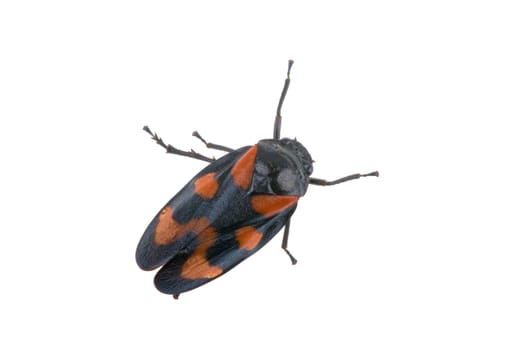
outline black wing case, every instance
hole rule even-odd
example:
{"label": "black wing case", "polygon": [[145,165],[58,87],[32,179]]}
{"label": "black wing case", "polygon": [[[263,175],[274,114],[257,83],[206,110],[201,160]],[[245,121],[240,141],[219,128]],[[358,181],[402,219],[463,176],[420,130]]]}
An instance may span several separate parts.
{"label": "black wing case", "polygon": [[136,249],[136,260],[139,267],[145,270],[153,270],[163,265],[171,259],[201,232],[209,226],[212,214],[217,215],[227,198],[221,199],[226,186],[221,186],[221,182],[227,180],[228,174],[233,166],[249,147],[247,146],[227,154],[207,166],[200,172],[163,207],[151,222],[145,231]]}
{"label": "black wing case", "polygon": [[200,235],[193,243],[191,248],[177,255],[159,270],[155,278],[155,284],[158,290],[164,293],[176,295],[198,287],[224,274],[260,249],[277,234],[289,219],[295,210],[296,203],[270,218],[261,217],[250,225],[241,226],[232,230],[213,233],[209,232]]}
{"label": "black wing case", "polygon": [[254,253],[274,237],[286,223],[295,210],[298,197],[269,194],[254,194],[251,190],[258,146],[245,147],[226,155],[208,166],[199,173],[176,195],[167,204],[151,222],[139,243],[136,256],[140,268],[150,270],[166,264],[158,273],[155,280],[157,288],[163,292],[176,295],[202,285],[223,274]]}

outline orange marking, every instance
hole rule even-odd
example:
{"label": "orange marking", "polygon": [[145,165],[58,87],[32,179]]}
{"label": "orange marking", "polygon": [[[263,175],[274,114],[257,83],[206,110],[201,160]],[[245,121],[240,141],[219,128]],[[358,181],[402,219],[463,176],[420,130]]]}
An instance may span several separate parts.
{"label": "orange marking", "polygon": [[209,227],[209,223],[207,219],[203,217],[197,219],[193,219],[186,223],[178,223],[173,217],[173,209],[170,207],[165,207],[159,214],[159,221],[155,229],[154,236],[154,242],[158,245],[167,245],[172,243],[178,239],[191,232],[192,232],[198,235],[200,233],[208,227]]}
{"label": "orange marking", "polygon": [[253,173],[254,165],[256,157],[258,146],[254,145],[238,160],[231,170],[231,174],[233,178],[234,183],[241,188],[246,191],[250,186]]}
{"label": "orange marking", "polygon": [[294,196],[265,195],[255,195],[251,197],[251,203],[253,208],[256,212],[265,216],[266,217],[270,217],[282,211],[296,203],[300,197]]}
{"label": "orange marking", "polygon": [[218,181],[214,177],[217,173],[210,173],[205,175],[204,175],[195,181],[194,185],[196,194],[205,199],[212,199],[215,195],[217,191],[219,186]]}
{"label": "orange marking", "polygon": [[253,250],[257,245],[263,237],[262,233],[257,231],[255,227],[250,226],[246,226],[239,229],[235,231],[237,240],[240,248],[247,250]]}
{"label": "orange marking", "polygon": [[210,279],[218,276],[223,273],[223,269],[217,266],[210,265],[206,257],[206,253],[208,249],[215,241],[216,237],[216,233],[212,226],[207,228],[197,236],[199,244],[193,253],[182,266],[181,275],[182,278],[193,280],[204,278]]}

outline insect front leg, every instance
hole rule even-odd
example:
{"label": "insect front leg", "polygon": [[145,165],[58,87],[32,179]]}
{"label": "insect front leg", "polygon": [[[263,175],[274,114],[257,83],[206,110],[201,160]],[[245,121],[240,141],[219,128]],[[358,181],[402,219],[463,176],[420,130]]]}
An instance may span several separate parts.
{"label": "insect front leg", "polygon": [[276,140],[280,139],[281,122],[282,120],[281,112],[282,106],[288,90],[290,83],[290,72],[294,61],[289,59],[288,64],[287,77],[286,77],[282,92],[279,101],[278,105],[275,119],[274,123],[273,138]]}
{"label": "insect front leg", "polygon": [[378,177],[379,175],[379,171],[375,171],[370,173],[364,174],[355,174],[347,176],[334,180],[330,181],[322,179],[314,178],[309,178],[309,183],[313,185],[325,186],[329,186],[338,184],[352,180],[358,179],[362,177],[374,176]]}
{"label": "insect front leg", "polygon": [[200,140],[205,144],[207,148],[214,149],[227,152],[231,152],[235,150],[234,149],[224,146],[212,143],[207,142],[197,131],[193,131],[192,135]]}
{"label": "insect front leg", "polygon": [[284,249],[284,250],[290,258],[293,265],[294,265],[298,262],[288,250],[287,248],[288,242],[289,233],[290,225],[291,220],[289,219],[286,224],[285,227],[282,243],[282,249]]}
{"label": "insect front leg", "polygon": [[155,133],[150,130],[148,126],[143,126],[143,130],[150,134],[152,138],[156,143],[165,148],[167,153],[175,154],[192,158],[208,162],[212,162],[216,160],[213,158],[207,157],[201,154],[194,151],[193,149],[189,151],[183,151],[176,148],[169,144],[166,145],[162,139]]}

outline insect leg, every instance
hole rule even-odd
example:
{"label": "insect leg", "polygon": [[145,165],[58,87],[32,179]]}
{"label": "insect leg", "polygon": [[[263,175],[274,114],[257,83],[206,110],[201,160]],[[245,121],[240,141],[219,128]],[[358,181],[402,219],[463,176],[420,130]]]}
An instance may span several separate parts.
{"label": "insect leg", "polygon": [[285,228],[282,243],[282,249],[284,249],[284,250],[290,258],[293,265],[294,265],[298,262],[288,250],[287,248],[288,242],[289,233],[290,225],[290,219],[289,219],[285,226]]}
{"label": "insect leg", "polygon": [[277,111],[274,124],[274,128],[273,139],[278,140],[280,139],[281,119],[282,119],[281,114],[281,109],[286,95],[290,84],[290,71],[294,62],[293,60],[289,60],[288,63],[287,77],[280,97],[277,109]]}
{"label": "insect leg", "polygon": [[323,179],[311,178],[309,179],[309,183],[313,185],[327,186],[339,184],[348,181],[356,179],[363,177],[374,176],[378,177],[380,172],[376,171],[371,173],[363,174],[355,174],[340,178],[332,181],[328,181]]}
{"label": "insect leg", "polygon": [[188,151],[184,151],[174,148],[171,144],[166,145],[162,139],[155,133],[150,130],[148,126],[143,126],[143,130],[150,134],[152,138],[156,143],[165,148],[167,153],[170,153],[197,159],[208,162],[212,162],[215,161],[215,158],[210,158],[205,156],[198,153],[193,150]]}
{"label": "insect leg", "polygon": [[207,142],[197,131],[193,131],[192,135],[200,140],[205,144],[207,148],[214,149],[227,152],[231,152],[235,150],[234,149],[224,146],[212,143]]}

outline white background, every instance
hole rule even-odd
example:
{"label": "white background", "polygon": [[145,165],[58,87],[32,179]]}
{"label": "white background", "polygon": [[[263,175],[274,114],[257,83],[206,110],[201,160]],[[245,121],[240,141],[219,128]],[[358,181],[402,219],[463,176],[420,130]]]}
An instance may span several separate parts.
{"label": "white background", "polygon": [[[0,64],[1,240],[0,349],[91,349],[132,348],[155,349],[304,349],[525,349],[524,163],[525,13],[519,1],[453,1],[260,2],[195,1],[185,6],[172,1],[4,1],[0,6]],[[291,86],[283,110],[282,136],[297,137],[316,159],[314,176],[330,179],[356,172],[381,171],[381,177],[364,179],[330,188],[311,187],[294,215],[289,247],[300,262],[293,267],[280,247],[281,235],[233,271],[206,286],[182,295],[178,302],[154,290],[153,273],[142,272],[133,261],[136,244],[153,215],[206,163],[165,154],[141,129],[146,124],[175,146],[211,154],[191,134],[195,129],[211,141],[238,148],[272,136],[273,120],[289,57],[295,60]]]}

